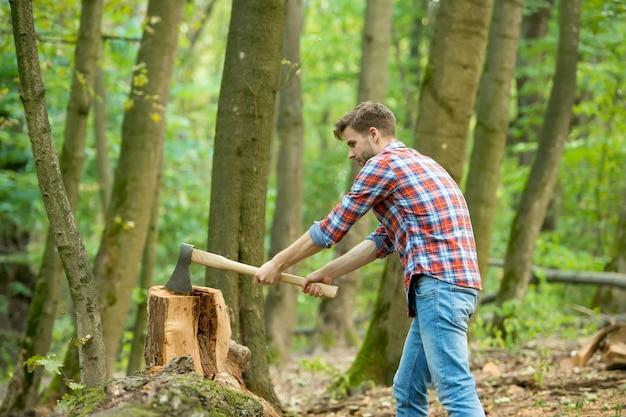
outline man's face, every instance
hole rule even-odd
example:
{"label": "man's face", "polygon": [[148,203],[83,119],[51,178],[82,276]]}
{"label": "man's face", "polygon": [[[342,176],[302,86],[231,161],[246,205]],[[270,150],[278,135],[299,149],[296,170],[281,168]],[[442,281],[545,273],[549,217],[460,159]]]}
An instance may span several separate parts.
{"label": "man's face", "polygon": [[368,140],[368,136],[367,133],[359,133],[349,126],[343,131],[343,135],[349,150],[348,155],[349,159],[357,162],[362,168],[368,160],[376,154]]}

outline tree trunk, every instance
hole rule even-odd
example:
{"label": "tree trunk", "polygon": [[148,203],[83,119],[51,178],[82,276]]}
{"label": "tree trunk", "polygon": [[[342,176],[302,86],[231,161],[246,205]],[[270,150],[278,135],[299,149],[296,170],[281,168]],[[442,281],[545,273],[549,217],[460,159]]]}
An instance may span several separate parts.
{"label": "tree trunk", "polygon": [[[160,189],[162,177],[163,165],[163,153],[161,153],[160,160],[158,166],[157,181],[152,209],[151,210],[151,218],[142,258],[142,263],[138,286],[141,290],[142,297],[148,293],[148,289],[151,287],[155,273],[156,255],[156,248],[158,240],[158,227],[160,196]],[[142,371],[144,367],[144,347],[146,335],[147,311],[147,298],[143,297],[137,306],[132,334],[133,338],[127,369],[127,376]]]}
{"label": "tree trunk", "polygon": [[365,382],[371,381],[378,385],[391,385],[402,353],[404,339],[410,324],[407,314],[404,285],[402,266],[397,254],[392,254],[386,263],[379,286],[378,293],[369,327],[361,348],[358,353],[348,372],[347,381],[349,387],[358,387]]}
{"label": "tree trunk", "polygon": [[45,104],[45,93],[38,60],[31,2],[16,0],[10,2],[21,92],[40,188],[57,247],[68,281],[77,319],[78,348],[82,382],[88,386],[93,386],[103,381],[106,375],[104,356],[104,348],[98,304],[97,291],[93,276],[90,270],[87,254],[79,234],[64,186],[52,139],[48,116]]}
{"label": "tree trunk", "polygon": [[[365,15],[365,21],[362,39],[361,69],[360,73],[357,99],[358,103],[365,101],[384,102],[387,91],[388,77],[388,58],[391,41],[391,29],[393,4],[392,0],[368,0]],[[357,270],[339,278],[337,284],[341,286],[341,290],[335,299],[323,300],[320,305],[320,318],[317,331],[326,348],[335,345],[355,346],[357,340],[357,336],[353,321],[354,302],[357,290],[357,284],[360,274]],[[368,214],[358,221],[351,230],[336,246],[336,256],[340,257],[365,238],[370,231],[372,223],[372,215]],[[356,164],[352,163],[347,181],[346,192],[349,191],[356,176],[360,169]]]}
{"label": "tree trunk", "polygon": [[95,274],[100,285],[104,336],[107,352],[108,373],[114,372],[120,341],[128,313],[130,298],[136,279],[150,221],[157,181],[157,171],[163,148],[163,139],[165,128],[165,111],[169,94],[169,87],[174,61],[184,1],[149,0],[143,33],[132,78],[132,88],[126,103],[121,135],[122,141],[105,227],[95,265]]}
{"label": "tree trunk", "polygon": [[[434,151],[441,164],[459,181],[463,170],[467,131],[474,101],[487,37],[487,29],[491,11],[491,1],[483,1],[480,8],[474,3],[449,2],[442,0],[436,21],[428,68],[420,94],[420,108],[416,129],[416,144]],[[394,255],[386,261],[375,309],[376,313],[372,319],[363,345],[348,373],[349,386],[355,387],[362,381],[370,380],[377,384],[390,384],[400,358],[404,341],[410,322],[407,318],[407,307],[405,302],[398,302],[406,299],[402,269],[398,258]],[[440,155],[441,144],[445,144],[446,152]],[[433,125],[433,120],[441,121],[444,125]],[[391,333],[393,337],[385,336]]]}
{"label": "tree trunk", "polygon": [[[209,251],[252,265],[261,265],[263,258],[265,200],[269,167],[269,151],[274,115],[276,91],[280,67],[285,5],[283,1],[235,0],[233,4],[219,100],[213,161],[208,236]],[[207,286],[221,289],[229,309],[233,338],[251,349],[253,358],[245,376],[248,387],[274,404],[279,404],[270,381],[267,359],[267,347],[262,313],[262,293],[252,278],[228,272],[207,269]]]}
{"label": "tree trunk", "polygon": [[[73,209],[77,205],[80,180],[83,168],[87,121],[92,98],[91,90],[88,86],[93,84],[97,58],[97,49],[100,42],[100,31],[102,8],[102,0],[83,0],[81,4],[81,15],[75,52],[75,60],[64,130],[64,139],[60,163],[60,169],[65,190],[70,205]],[[21,345],[19,363],[23,364],[26,359],[36,355],[46,356],[51,342],[52,330],[57,308],[63,270],[55,245],[52,228],[49,228],[37,285],[32,303],[25,335]],[[31,373],[22,366],[17,366],[2,408],[20,410],[34,406],[37,400],[39,387],[43,370],[38,369]]]}
{"label": "tree trunk", "polygon": [[[409,57],[409,61],[406,65],[407,73],[405,76],[404,88],[405,102],[405,118],[402,122],[402,126],[409,131],[413,131],[416,127],[417,111],[417,107],[419,96],[419,89],[422,71],[421,61],[422,55],[422,43],[424,39],[428,39],[427,26],[424,22],[428,20],[430,0],[412,0],[412,5],[415,15],[413,19],[412,32],[410,39]],[[399,61],[398,66],[403,65]]]}
{"label": "tree trunk", "polygon": [[471,1],[450,1],[442,0],[438,10],[430,52],[429,61],[423,77],[420,97],[418,121],[415,133],[416,147],[420,152],[433,158],[448,171],[457,183],[461,182],[466,155],[467,137],[469,121],[473,111],[477,87],[482,66],[491,14],[492,0]]}
{"label": "tree trunk", "polygon": [[[107,97],[103,67],[103,62],[99,62],[96,66],[96,71],[94,87],[95,94],[94,103],[94,133],[96,149],[96,157],[100,197],[103,217],[105,217],[110,199],[112,184],[112,171],[108,156],[107,123],[106,105]],[[104,50],[102,46],[100,48],[100,61],[104,60]]]}
{"label": "tree trunk", "polygon": [[[303,189],[303,141],[304,131],[302,109],[301,84],[298,71],[300,67],[300,39],[303,23],[303,11],[302,0],[289,0],[287,5],[283,43],[283,55],[291,64],[282,67],[286,85],[279,95],[278,116],[277,128],[280,145],[277,167],[277,192],[276,207],[271,236],[270,258],[282,250],[301,235]],[[297,287],[284,285],[274,285],[269,288],[265,303],[265,324],[271,349],[279,362],[289,356],[292,334],[295,326]]]}
{"label": "tree trunk", "polygon": [[[626,273],[626,190],[624,190],[624,196],[622,202],[614,245],[611,259],[605,267],[605,271]],[[611,314],[622,313],[626,311],[626,289],[623,288],[619,289],[606,286],[602,286],[597,289],[594,296],[593,305],[601,309],[602,312]]]}
{"label": "tree trunk", "polygon": [[[516,72],[522,75],[516,76],[517,104],[517,113],[510,132],[519,130],[523,133],[516,135],[509,135],[508,144],[511,145],[535,141],[539,135],[540,125],[529,121],[540,118],[543,107],[543,87],[529,88],[527,83],[532,82],[542,84],[540,79],[532,79],[523,73],[525,68],[540,64],[542,56],[526,57],[523,52],[526,48],[522,48],[517,61]],[[548,31],[548,24],[552,9],[552,0],[548,0],[542,6],[537,8],[533,13],[523,17],[521,29],[521,36],[526,46],[546,37]],[[532,161],[532,152],[520,151],[518,155],[518,160],[521,165],[529,165]]]}
{"label": "tree trunk", "polygon": [[[506,255],[502,281],[497,300],[498,305],[502,305],[505,301],[516,299],[523,300],[531,275],[532,260],[537,239],[557,176],[560,162],[568,133],[571,112],[576,90],[576,72],[580,6],[578,0],[562,1],[560,3],[559,16],[559,42],[553,86],[544,118],[544,124],[541,132],[539,145],[526,186],[520,198],[520,203],[512,225]],[[496,317],[496,326],[502,328],[502,317]]]}
{"label": "tree trunk", "polygon": [[514,74],[515,64],[520,33],[520,23],[523,12],[523,0],[495,1],[485,64],[478,91],[476,125],[474,132],[474,142],[466,187],[466,197],[471,217],[476,242],[479,266],[483,279],[487,276],[494,213],[497,201],[497,192],[500,180],[500,168],[505,147],[508,125],[511,84]]}

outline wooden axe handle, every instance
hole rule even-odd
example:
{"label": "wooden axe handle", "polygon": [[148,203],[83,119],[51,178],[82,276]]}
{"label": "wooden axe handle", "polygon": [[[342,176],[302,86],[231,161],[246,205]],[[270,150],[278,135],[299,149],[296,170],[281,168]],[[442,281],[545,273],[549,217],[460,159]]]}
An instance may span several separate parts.
{"label": "wooden axe handle", "polygon": [[[247,275],[255,275],[259,268],[257,267],[234,261],[220,255],[193,248],[191,256],[191,261],[200,264],[217,269],[229,271]],[[306,279],[297,275],[286,273],[281,273],[280,282],[286,283],[302,287]],[[338,287],[322,283],[316,283],[322,290],[324,297],[335,298]]]}

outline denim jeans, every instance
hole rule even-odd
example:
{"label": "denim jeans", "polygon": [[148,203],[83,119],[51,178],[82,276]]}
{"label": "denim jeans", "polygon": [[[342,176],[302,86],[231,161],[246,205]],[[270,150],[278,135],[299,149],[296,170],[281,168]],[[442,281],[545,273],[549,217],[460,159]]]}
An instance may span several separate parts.
{"label": "denim jeans", "polygon": [[398,417],[407,417],[428,416],[428,388],[433,382],[440,401],[448,412],[449,417],[485,417],[484,412],[478,397],[474,379],[469,368],[467,334],[469,320],[475,309],[477,298],[477,290],[458,286],[427,276],[423,275],[413,287],[416,316],[411,324],[405,343],[400,363],[393,382],[393,395],[396,400]]}

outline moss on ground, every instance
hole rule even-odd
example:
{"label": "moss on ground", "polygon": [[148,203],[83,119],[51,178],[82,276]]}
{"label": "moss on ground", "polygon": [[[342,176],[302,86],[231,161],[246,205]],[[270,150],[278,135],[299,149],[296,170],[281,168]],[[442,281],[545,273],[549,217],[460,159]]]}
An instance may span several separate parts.
{"label": "moss on ground", "polygon": [[192,417],[229,417],[233,416],[250,417],[263,416],[263,408],[260,402],[240,392],[213,381],[207,380],[195,374],[172,374],[165,373],[155,376],[138,376],[111,380],[102,387],[83,390],[68,397],[63,403],[64,414],[70,417],[165,417],[181,415]]}

